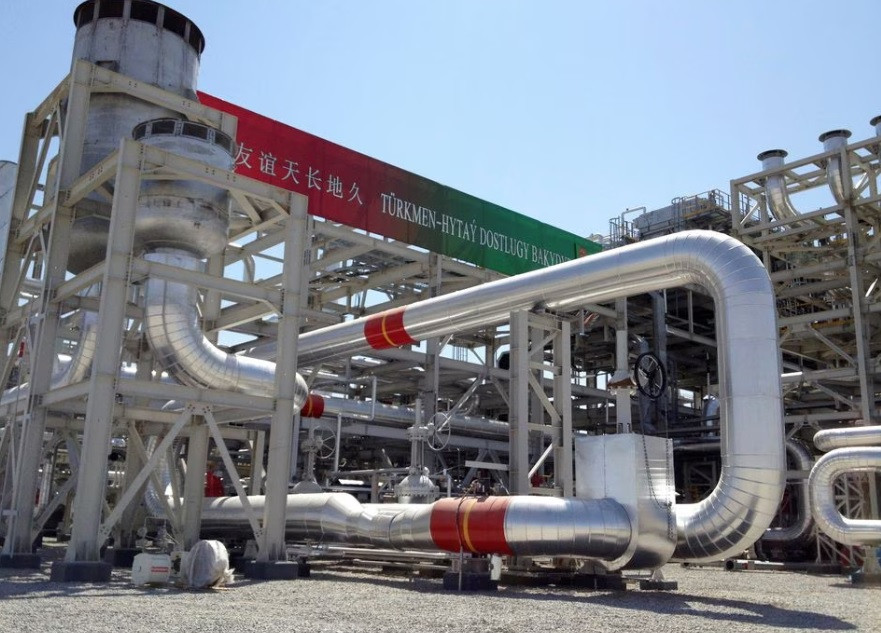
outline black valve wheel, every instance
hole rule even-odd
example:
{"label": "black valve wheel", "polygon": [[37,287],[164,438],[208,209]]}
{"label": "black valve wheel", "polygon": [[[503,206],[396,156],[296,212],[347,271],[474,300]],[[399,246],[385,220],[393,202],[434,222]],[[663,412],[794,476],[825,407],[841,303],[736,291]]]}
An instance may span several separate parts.
{"label": "black valve wheel", "polygon": [[666,372],[659,358],[654,354],[650,352],[646,352],[638,355],[634,369],[634,380],[640,393],[653,400],[657,400],[663,393],[666,387]]}

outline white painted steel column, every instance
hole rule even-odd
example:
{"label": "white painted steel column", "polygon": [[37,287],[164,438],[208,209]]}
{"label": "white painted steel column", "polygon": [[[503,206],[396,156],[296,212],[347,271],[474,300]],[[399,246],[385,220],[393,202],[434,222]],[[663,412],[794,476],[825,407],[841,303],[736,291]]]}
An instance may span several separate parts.
{"label": "white painted steel column", "polygon": [[[49,390],[56,355],[55,346],[60,314],[60,305],[51,302],[56,288],[64,282],[69,251],[72,209],[60,204],[60,199],[52,221],[46,255],[46,275],[41,297],[40,332],[32,358],[31,387],[21,446],[16,467],[12,503],[13,521],[4,544],[3,554],[30,554],[34,504],[37,482],[37,471],[41,457],[47,411],[39,405],[39,398]],[[87,111],[89,106],[89,78],[77,75],[71,81],[58,181],[60,191],[68,186],[79,176]],[[29,212],[27,208],[14,208],[20,205],[27,206],[31,193],[16,188],[13,214],[21,218]],[[34,160],[37,140],[32,136],[37,131],[26,127],[22,155]],[[28,116],[25,125],[38,123]],[[102,462],[106,480],[106,453]],[[4,295],[8,288],[4,279]]]}
{"label": "white painted steel column", "polygon": [[[3,550],[4,554],[30,554],[32,542],[31,534],[33,521],[34,501],[37,489],[37,472],[40,465],[47,412],[40,404],[40,398],[50,387],[53,366],[56,354],[55,344],[59,321],[59,305],[48,301],[54,290],[64,280],[72,215],[72,209],[65,207],[58,207],[51,228],[46,264],[48,268],[41,301],[39,333],[31,358],[33,370],[30,377],[31,387],[28,403],[28,411],[25,415],[19,452],[16,457],[11,506],[12,518]],[[106,458],[105,454],[105,474],[106,478]]]}
{"label": "white painted steel column", "polygon": [[120,365],[130,262],[140,185],[141,145],[131,140],[122,140],[121,145],[111,215],[106,263],[102,284],[98,338],[90,381],[80,469],[76,491],[71,541],[66,554],[66,562],[100,561],[98,535],[106,485],[106,463],[112,428],[117,382]]}
{"label": "white painted steel column", "polygon": [[251,465],[248,495],[261,495],[263,478],[265,473],[263,460],[264,458],[266,433],[263,431],[255,431],[253,439],[249,440],[251,447]]}
{"label": "white painted steel column", "polygon": [[571,336],[571,325],[569,321],[561,321],[554,340],[554,362],[560,373],[554,377],[554,408],[560,413],[560,444],[555,455],[555,486],[561,489],[564,497],[572,497],[574,493],[573,465],[574,461],[573,448],[572,405]]}
{"label": "white painted steel column", "polygon": [[528,494],[530,486],[528,474],[529,470],[529,448],[530,388],[528,376],[530,369],[529,338],[529,314],[524,310],[511,313],[510,324],[509,379],[509,443],[509,490],[511,494]]}
{"label": "white painted steel column", "polygon": [[285,233],[284,271],[282,277],[283,295],[278,327],[278,355],[275,374],[276,403],[270,431],[265,504],[263,522],[263,531],[259,543],[258,561],[282,561],[286,560],[285,543],[286,506],[291,465],[291,453],[293,433],[294,399],[296,388],[297,350],[300,304],[305,271],[304,260],[307,254],[309,236],[306,229],[307,198],[299,194],[292,194],[290,200],[290,215]]}
{"label": "white painted steel column", "polygon": [[[114,548],[134,548],[136,539],[136,528],[133,524],[136,514],[137,504],[129,504],[114,531],[115,537]],[[143,467],[144,461],[136,450],[131,450],[129,441],[125,457],[124,490],[128,490],[133,484],[138,474]],[[139,432],[134,422],[129,422],[127,436],[131,437]]]}
{"label": "white painted steel column", "polygon": [[616,369],[612,379],[617,385],[612,387],[616,402],[616,409],[617,431],[621,433],[632,433],[632,417],[630,379],[628,327],[627,318],[627,298],[618,298],[615,303],[616,307],[616,350],[615,365]]}
{"label": "white painted steel column", "polygon": [[187,467],[184,485],[183,532],[184,549],[189,550],[199,539],[199,535],[201,519],[201,510],[204,498],[204,487],[209,441],[209,431],[203,416],[193,416],[188,442],[186,463]]}

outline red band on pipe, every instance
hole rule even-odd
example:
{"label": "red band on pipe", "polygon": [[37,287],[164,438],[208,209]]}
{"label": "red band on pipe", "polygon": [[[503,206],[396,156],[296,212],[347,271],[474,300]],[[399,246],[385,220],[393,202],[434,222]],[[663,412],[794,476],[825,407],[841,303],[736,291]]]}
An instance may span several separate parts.
{"label": "red band on pipe", "polygon": [[371,316],[366,322],[364,328],[364,336],[369,345],[375,349],[384,349],[411,344],[416,342],[405,330],[403,319],[405,308],[399,308]]}
{"label": "red band on pipe", "polygon": [[442,499],[434,503],[430,519],[430,529],[433,540],[438,548],[451,552],[468,551],[474,553],[490,553],[514,555],[505,538],[505,517],[510,500],[508,497],[488,497],[484,498]]}
{"label": "red band on pipe", "polygon": [[324,398],[316,394],[309,394],[305,403],[300,412],[301,417],[312,418],[320,418],[324,414],[325,404]]}

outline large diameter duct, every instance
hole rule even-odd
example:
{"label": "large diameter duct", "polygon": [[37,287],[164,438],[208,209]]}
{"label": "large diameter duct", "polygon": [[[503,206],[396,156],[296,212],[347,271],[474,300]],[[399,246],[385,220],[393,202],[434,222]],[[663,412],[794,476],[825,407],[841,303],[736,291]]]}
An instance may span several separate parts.
{"label": "large diameter duct", "polygon": [[[774,220],[782,220],[794,218],[799,215],[792,205],[786,190],[785,176],[781,173],[765,176],[765,192],[770,214]],[[756,158],[762,162],[762,170],[769,170],[784,166],[784,160],[788,154],[784,149],[773,149],[760,153]]]}
{"label": "large diameter duct", "polygon": [[507,321],[512,311],[538,308],[569,309],[585,304],[694,283],[705,287],[715,299],[719,350],[720,416],[722,467],[720,481],[711,495],[699,503],[676,506],[678,540],[675,556],[685,560],[708,561],[737,555],[763,535],[776,513],[785,485],[781,388],[774,296],[770,280],[760,261],[746,246],[731,237],[708,231],[684,231],[419,302],[408,306],[300,335],[299,356],[301,363],[315,363],[328,358],[411,343],[418,340]]}
{"label": "large diameter duct", "polygon": [[881,447],[848,447],[835,449],[818,459],[810,474],[809,482],[813,515],[820,530],[837,542],[852,546],[881,546],[881,520],[855,519],[844,517],[837,508],[834,491],[834,482],[837,477],[850,472],[873,472],[881,471]]}
{"label": "large diameter duct", "polygon": [[[189,251],[202,258],[221,253],[228,242],[229,202],[226,190],[192,180],[147,180],[142,183],[135,223],[135,237],[139,248],[154,250],[161,248],[174,248]],[[232,139],[223,132],[199,123],[170,118],[163,118],[144,122],[135,127],[132,133],[134,139],[166,151],[197,160],[207,165],[227,171],[232,170],[234,164]]]}
{"label": "large diameter duct", "polygon": [[[777,543],[789,543],[803,539],[811,533],[814,524],[810,507],[810,493],[807,477],[795,484],[798,511],[796,517],[790,526],[768,528],[762,537],[762,541]],[[806,472],[810,472],[814,464],[813,457],[805,445],[795,439],[787,439],[785,445],[787,455],[797,470]],[[676,452],[703,452],[719,450],[719,442],[708,441],[691,444],[687,444],[676,447]]]}
{"label": "large diameter duct", "polygon": [[[811,533],[814,524],[810,504],[810,490],[808,479],[804,478],[794,485],[797,492],[797,516],[790,526],[775,528],[768,528],[761,539],[765,542],[782,543],[795,542],[805,538]],[[788,439],[785,444],[787,454],[798,471],[809,472],[815,463],[809,450],[799,441]]]}
{"label": "large diameter duct", "polygon": [[[199,29],[183,15],[159,3],[148,0],[89,0],[79,5],[74,13],[74,21],[77,28],[73,53],[73,60],[86,60],[132,78],[190,99],[196,99],[196,82],[204,39]],[[80,173],[86,173],[97,163],[118,149],[120,138],[130,138],[135,126],[147,120],[178,115],[174,112],[121,93],[106,93],[96,92],[91,95]],[[73,224],[68,267],[72,272],[79,272],[104,260],[109,225],[110,204],[95,194],[77,204],[77,215]]]}
{"label": "large diameter duct", "polygon": [[[271,395],[274,391],[275,363],[226,353],[218,348],[206,338],[200,326],[197,308],[198,293],[196,289],[188,285],[151,277],[146,281],[144,328],[150,344],[159,363],[182,382],[191,386],[230,390],[259,395]],[[149,260],[189,270],[202,270],[203,262],[184,250],[161,249],[144,257]],[[297,390],[294,399],[296,410],[302,407],[308,395],[308,389],[302,377],[296,373]]]}
{"label": "large diameter duct", "polygon": [[[400,549],[442,550],[451,552],[490,553],[525,556],[534,555],[581,556],[605,560],[617,558],[625,552],[631,539],[630,521],[624,508],[613,500],[558,499],[532,496],[443,499],[429,505],[395,505],[391,507],[361,504],[351,495],[339,493],[288,495],[286,533],[289,539],[362,544]],[[247,516],[240,500],[236,496],[206,500],[202,513],[202,536],[216,536],[239,533],[248,526]],[[265,497],[247,497],[252,509],[259,513],[262,509]]]}
{"label": "large diameter duct", "polygon": [[845,191],[845,176],[840,149],[847,146],[847,139],[852,135],[849,130],[842,129],[827,132],[819,136],[819,140],[824,146],[825,152],[838,151],[826,159],[826,167],[827,181],[834,198],[838,204],[843,205],[848,202],[848,196]]}
{"label": "large diameter duct", "polygon": [[[94,356],[98,338],[98,313],[82,310],[70,316],[69,328],[78,331],[78,337],[76,347],[68,358],[62,358],[56,357],[50,382],[50,389],[55,389],[80,382],[86,378]],[[0,405],[5,405],[25,397],[29,394],[30,383],[23,383],[4,391],[0,397]],[[95,296],[99,294],[100,286],[94,285],[86,291],[85,296]]]}
{"label": "large diameter duct", "polygon": [[881,445],[881,426],[874,425],[834,429],[828,429],[817,432],[813,437],[813,442],[817,449],[825,452],[838,448],[872,446]]}

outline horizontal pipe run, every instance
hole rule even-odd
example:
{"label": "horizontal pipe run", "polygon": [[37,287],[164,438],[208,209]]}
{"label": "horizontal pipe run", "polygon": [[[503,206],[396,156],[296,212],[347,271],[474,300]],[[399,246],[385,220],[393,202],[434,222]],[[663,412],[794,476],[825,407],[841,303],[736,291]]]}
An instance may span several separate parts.
{"label": "horizontal pipe run", "polygon": [[817,449],[825,452],[833,449],[849,447],[881,446],[881,425],[857,426],[838,429],[829,429],[818,431],[813,438],[813,442]]}
{"label": "horizontal pipe run", "polygon": [[[295,540],[360,544],[404,550],[439,550],[457,553],[461,551],[483,554],[580,556],[603,560],[612,560],[624,554],[631,539],[631,527],[626,510],[614,500],[562,499],[530,496],[446,498],[429,505],[405,505],[397,504],[363,505],[350,495],[343,493],[313,493],[287,496],[286,537]],[[237,497],[206,499],[202,514],[202,535],[207,538],[240,533],[250,527],[241,502]],[[265,497],[253,496],[247,499],[256,513],[261,513]]]}

